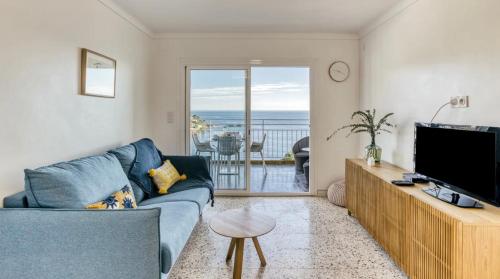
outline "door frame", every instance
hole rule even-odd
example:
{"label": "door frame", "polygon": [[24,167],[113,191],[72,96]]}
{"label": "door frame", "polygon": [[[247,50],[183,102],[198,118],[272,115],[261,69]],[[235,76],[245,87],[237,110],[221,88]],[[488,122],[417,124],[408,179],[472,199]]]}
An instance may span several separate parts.
{"label": "door frame", "polygon": [[[250,153],[246,151],[245,160],[245,190],[216,190],[215,196],[250,196],[263,197],[268,196],[270,197],[317,196],[317,175],[315,170],[316,160],[316,153],[315,142],[317,133],[315,123],[317,117],[311,108],[316,97],[314,85],[318,82],[316,72],[318,61],[312,58],[282,59],[270,58],[266,59],[262,59],[263,63],[256,65],[249,62],[255,59],[247,58],[179,58],[178,68],[181,74],[179,78],[181,91],[184,95],[182,107],[184,107],[183,119],[184,121],[182,137],[181,141],[184,143],[184,154],[189,156],[190,142],[190,120],[191,114],[190,100],[191,96],[190,89],[190,74],[187,72],[193,69],[203,69],[240,70],[244,69],[247,71],[246,86],[245,108],[246,130],[246,134],[251,126],[251,88],[251,67],[309,67],[309,98],[310,104],[309,108],[310,118],[310,163],[309,192],[250,192],[250,164],[246,161],[250,159]],[[245,142],[248,151],[250,147],[251,141],[247,140]]]}

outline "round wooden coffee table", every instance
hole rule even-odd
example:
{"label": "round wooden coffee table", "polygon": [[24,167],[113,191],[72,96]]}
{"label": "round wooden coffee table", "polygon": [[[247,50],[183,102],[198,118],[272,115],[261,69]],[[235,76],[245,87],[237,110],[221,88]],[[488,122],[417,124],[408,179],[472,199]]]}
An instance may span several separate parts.
{"label": "round wooden coffee table", "polygon": [[261,262],[261,266],[265,266],[266,262],[261,248],[257,238],[258,237],[268,233],[274,229],[276,225],[276,221],[272,218],[262,214],[252,209],[244,208],[225,211],[213,217],[210,223],[210,228],[219,235],[230,237],[231,239],[226,259],[226,261],[231,260],[234,249],[236,251],[233,274],[233,278],[237,279],[241,278],[242,272],[243,260],[244,242],[246,238],[252,238],[255,247]]}

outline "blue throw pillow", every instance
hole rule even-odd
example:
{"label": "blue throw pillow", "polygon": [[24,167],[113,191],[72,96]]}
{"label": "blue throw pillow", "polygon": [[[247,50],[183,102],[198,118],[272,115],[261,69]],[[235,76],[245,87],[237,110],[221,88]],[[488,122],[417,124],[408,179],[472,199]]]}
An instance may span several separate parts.
{"label": "blue throw pillow", "polygon": [[[127,177],[130,177],[130,171],[135,160],[136,154],[135,147],[129,144],[129,145],[122,146],[109,151],[107,152],[116,156],[120,163]],[[134,194],[137,203],[140,203],[144,198],[145,193],[134,181],[130,181]]]}
{"label": "blue throw pillow", "polygon": [[154,183],[148,173],[150,169],[156,169],[162,165],[162,161],[159,153],[156,147],[151,139],[145,138],[131,144],[136,148],[136,155],[135,160],[130,170],[129,175],[130,180],[134,182],[150,197],[154,197],[159,195],[157,191]]}
{"label": "blue throw pillow", "polygon": [[83,209],[89,204],[99,201],[104,199],[112,193],[119,190],[126,185],[130,184],[126,176],[118,159],[112,154],[101,155],[83,158],[67,162],[63,162],[33,170],[25,169],[25,189],[30,207],[57,208]]}

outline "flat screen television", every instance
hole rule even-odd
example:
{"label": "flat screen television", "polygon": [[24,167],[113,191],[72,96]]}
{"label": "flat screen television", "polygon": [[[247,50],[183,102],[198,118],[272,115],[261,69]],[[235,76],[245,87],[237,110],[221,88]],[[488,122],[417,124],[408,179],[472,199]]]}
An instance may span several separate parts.
{"label": "flat screen television", "polygon": [[500,170],[499,166],[500,158],[500,128],[479,126],[468,126],[416,123],[415,128],[414,163],[415,173],[422,175],[436,184],[500,207]]}

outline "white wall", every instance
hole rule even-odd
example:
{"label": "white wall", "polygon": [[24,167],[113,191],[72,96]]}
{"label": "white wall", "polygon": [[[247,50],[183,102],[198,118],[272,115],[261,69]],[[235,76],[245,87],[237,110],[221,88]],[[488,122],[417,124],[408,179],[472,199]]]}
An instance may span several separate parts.
{"label": "white wall", "polygon": [[[97,153],[150,134],[148,109],[149,101],[148,97],[152,40],[143,33],[96,0],[47,0],[43,1],[27,0],[0,0],[0,116],[2,120],[0,128],[0,199],[23,189],[23,168],[33,168],[60,161]],[[117,59],[116,99],[97,98],[79,95],[80,69],[80,48],[88,48]]]}
{"label": "white wall", "polygon": [[[311,166],[316,188],[325,189],[332,180],[344,176],[344,158],[357,155],[357,139],[340,136],[333,142],[326,142],[326,137],[331,131],[347,122],[352,112],[357,108],[359,103],[358,80],[358,40],[356,36],[342,35],[311,35],[259,34],[248,35],[220,34],[175,34],[155,41],[154,78],[154,126],[159,128],[154,130],[154,139],[166,153],[184,153],[185,111],[184,73],[183,64],[206,65],[248,63],[249,59],[261,59],[268,63],[294,63],[299,64],[303,61],[312,61],[311,76],[312,80],[311,107],[313,161]],[[328,76],[329,65],[336,60],[344,60],[352,67],[352,77],[345,83],[334,83]],[[172,112],[176,115],[174,123],[167,124],[167,112]]]}
{"label": "white wall", "polygon": [[373,30],[361,40],[361,108],[374,108],[387,112],[396,112],[395,119],[399,127],[393,135],[382,136],[378,142],[384,149],[382,158],[408,169],[412,169],[413,139],[413,126],[415,121],[429,122],[437,108],[455,95],[470,95],[471,108],[465,109],[455,109],[445,108],[434,121],[440,123],[500,126],[500,16],[500,0],[418,0],[406,9]]}

